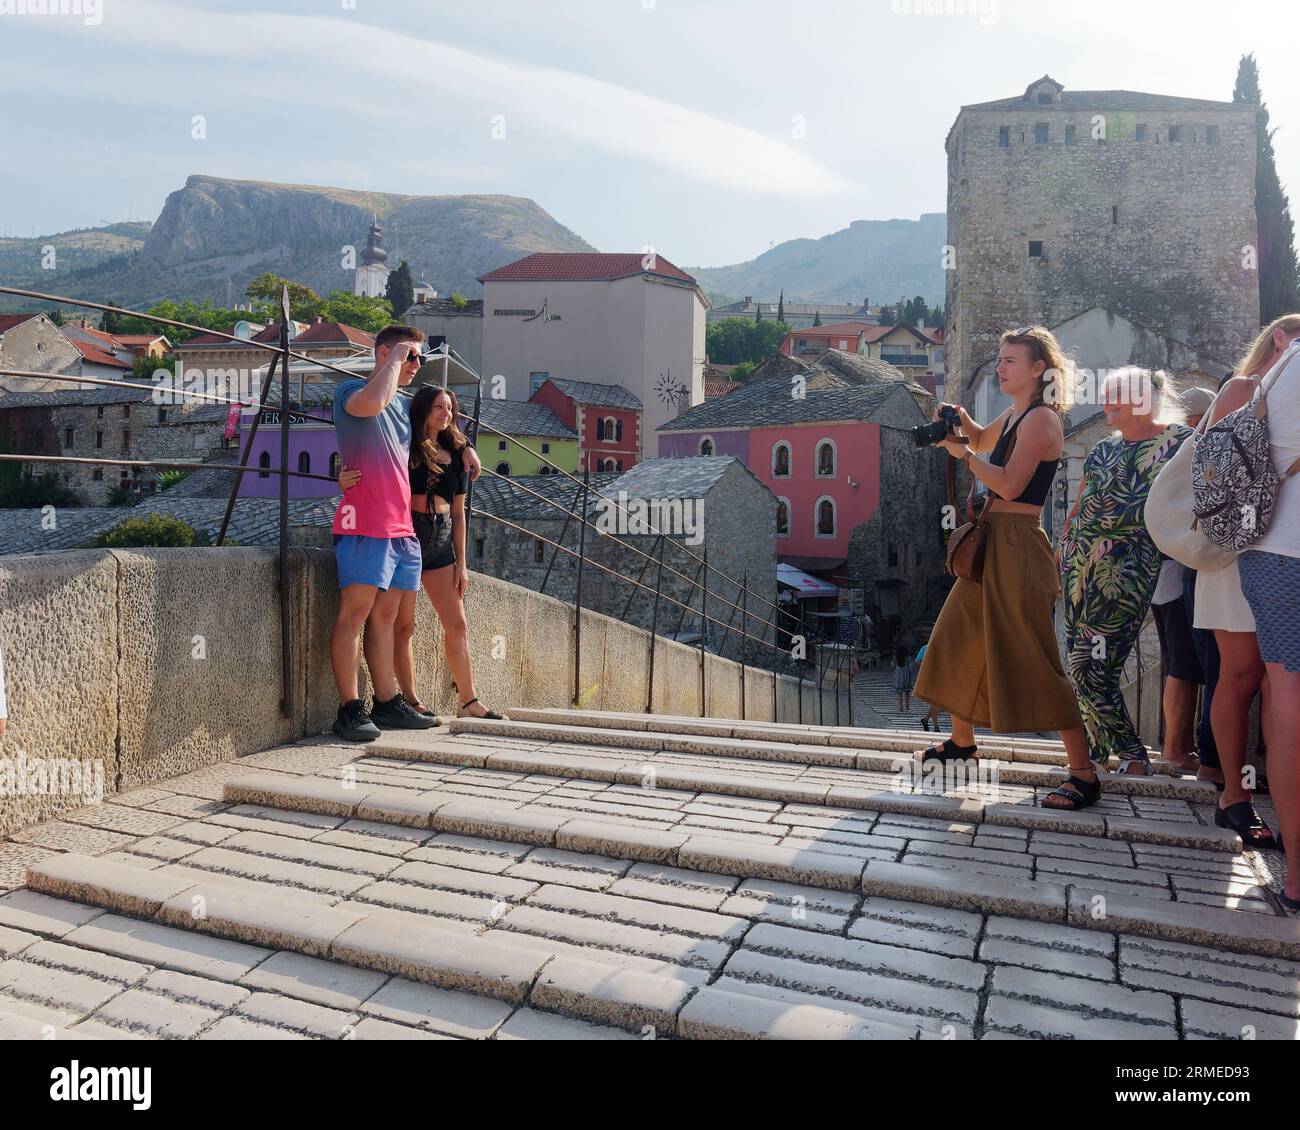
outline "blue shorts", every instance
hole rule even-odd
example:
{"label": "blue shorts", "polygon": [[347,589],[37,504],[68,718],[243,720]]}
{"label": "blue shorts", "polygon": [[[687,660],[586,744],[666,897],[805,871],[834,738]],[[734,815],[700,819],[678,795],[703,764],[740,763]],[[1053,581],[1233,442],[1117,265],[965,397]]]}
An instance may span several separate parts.
{"label": "blue shorts", "polygon": [[1260,654],[1265,663],[1281,664],[1288,672],[1300,672],[1300,558],[1255,550],[1249,550],[1241,553],[1237,559],[1241,588],[1254,616]]}
{"label": "blue shorts", "polygon": [[404,591],[418,591],[420,587],[422,561],[420,543],[416,537],[381,538],[356,535],[334,535],[333,539],[337,563],[340,589],[356,584],[372,586],[384,591],[392,588]]}

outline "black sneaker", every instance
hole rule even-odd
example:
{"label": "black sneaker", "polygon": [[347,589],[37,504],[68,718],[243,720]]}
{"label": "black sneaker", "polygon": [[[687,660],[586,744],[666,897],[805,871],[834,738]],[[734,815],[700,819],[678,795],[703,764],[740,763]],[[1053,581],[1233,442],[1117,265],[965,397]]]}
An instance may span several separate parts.
{"label": "black sneaker", "polygon": [[355,699],[341,705],[336,719],[333,724],[333,732],[348,741],[357,742],[370,742],[381,736],[381,731],[372,721],[361,699]]}
{"label": "black sneaker", "polygon": [[410,706],[399,691],[391,700],[384,702],[375,699],[372,704],[371,719],[382,729],[428,729],[440,725],[439,719],[421,713]]}

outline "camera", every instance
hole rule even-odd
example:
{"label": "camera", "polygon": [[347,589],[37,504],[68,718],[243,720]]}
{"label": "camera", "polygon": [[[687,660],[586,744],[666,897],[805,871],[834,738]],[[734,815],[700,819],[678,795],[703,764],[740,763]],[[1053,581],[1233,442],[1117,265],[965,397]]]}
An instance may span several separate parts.
{"label": "camera", "polygon": [[945,405],[939,409],[939,419],[930,423],[916,426],[910,429],[914,444],[918,447],[932,446],[944,440],[960,426],[960,416],[955,408]]}

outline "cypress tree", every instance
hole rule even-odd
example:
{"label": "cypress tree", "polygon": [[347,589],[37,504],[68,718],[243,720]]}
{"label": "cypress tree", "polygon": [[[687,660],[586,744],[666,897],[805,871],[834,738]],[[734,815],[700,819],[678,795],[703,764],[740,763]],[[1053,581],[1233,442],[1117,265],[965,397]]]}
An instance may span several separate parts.
{"label": "cypress tree", "polygon": [[783,323],[785,319],[784,317],[783,288],[780,293],[778,307],[777,320],[779,323]]}
{"label": "cypress tree", "polygon": [[398,268],[390,273],[386,284],[385,297],[390,304],[394,319],[401,319],[414,303],[414,286],[410,266],[408,260],[402,260]]}
{"label": "cypress tree", "polygon": [[1268,111],[1262,100],[1257,62],[1252,54],[1241,57],[1233,98],[1234,103],[1257,106],[1256,206],[1258,233],[1258,258],[1261,324],[1265,324],[1282,315],[1300,310],[1300,277],[1294,244],[1294,228],[1288,197],[1282,186],[1277,172]]}

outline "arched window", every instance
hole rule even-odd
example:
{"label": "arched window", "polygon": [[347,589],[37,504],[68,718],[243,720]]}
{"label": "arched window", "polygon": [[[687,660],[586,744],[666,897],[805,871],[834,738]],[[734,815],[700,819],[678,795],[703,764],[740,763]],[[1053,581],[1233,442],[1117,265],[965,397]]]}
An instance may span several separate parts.
{"label": "arched window", "polygon": [[509,477],[511,473],[511,468],[509,462],[501,462],[496,465],[495,471],[499,476]]}
{"label": "arched window", "polygon": [[834,441],[824,438],[817,446],[816,476],[823,478],[833,478],[836,474],[836,447]]}
{"label": "arched window", "polygon": [[270,452],[264,451],[259,457],[258,465],[259,467],[259,478],[265,479],[270,477],[269,470],[271,463]]}
{"label": "arched window", "polygon": [[339,453],[335,452],[330,456],[329,473],[331,477],[337,479],[341,468],[341,458]]}
{"label": "arched window", "polygon": [[614,459],[611,458],[602,460],[601,466],[601,470],[607,472],[612,472],[616,470],[616,464]]}
{"label": "arched window", "polygon": [[715,445],[712,436],[705,436],[700,440],[698,448],[698,455],[707,457],[715,455]]}
{"label": "arched window", "polygon": [[823,496],[816,502],[816,537],[834,537],[836,533],[836,517],[834,500],[827,496]]}
{"label": "arched window", "polygon": [[299,454],[298,461],[298,472],[305,474],[311,474],[311,458],[309,452],[304,451]]}
{"label": "arched window", "polygon": [[617,429],[615,419],[611,417],[606,417],[601,422],[600,427],[599,438],[603,441],[614,442]]}
{"label": "arched window", "polygon": [[790,444],[784,441],[780,441],[772,448],[772,477],[777,478],[790,477]]}
{"label": "arched window", "polygon": [[784,537],[789,535],[789,516],[790,508],[789,501],[783,497],[778,498],[776,516],[776,533],[778,537]]}

